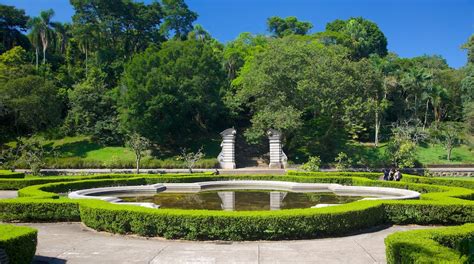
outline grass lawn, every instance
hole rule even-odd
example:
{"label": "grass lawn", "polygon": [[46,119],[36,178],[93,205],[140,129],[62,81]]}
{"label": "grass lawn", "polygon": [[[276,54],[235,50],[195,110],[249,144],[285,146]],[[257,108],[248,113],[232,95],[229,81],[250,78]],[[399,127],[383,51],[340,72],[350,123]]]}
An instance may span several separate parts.
{"label": "grass lawn", "polygon": [[[418,147],[416,151],[416,157],[419,162],[424,165],[437,164],[474,164],[474,150],[469,148],[469,146],[465,145],[460,146],[453,149],[451,159],[449,162],[447,159],[447,152],[441,145],[427,144]],[[383,157],[386,153],[386,143],[381,143],[377,149],[371,144],[366,143],[352,142],[347,147],[347,153],[356,160],[361,160],[363,164],[370,164],[371,167],[375,167],[382,163],[383,163]]]}
{"label": "grass lawn", "polygon": [[[40,139],[46,147],[55,149],[56,157],[50,157],[48,164],[62,164],[60,167],[124,167],[128,167],[133,166],[135,159],[134,153],[128,147],[112,146],[102,146],[94,142],[88,136],[77,136],[73,137],[67,137],[56,140],[50,140]],[[453,149],[451,162],[446,160],[446,152],[442,146],[438,145],[425,145],[418,147],[416,154],[417,160],[424,165],[435,164],[474,164],[474,151],[465,145]],[[354,141],[346,145],[343,151],[357,163],[353,166],[372,167],[384,167],[384,157],[386,153],[386,144],[382,143],[377,149],[371,143],[362,143]],[[170,167],[179,162],[176,155],[164,155],[158,158],[154,158],[147,154],[143,159],[144,162],[150,162],[148,166],[159,166],[163,165]],[[221,140],[213,139],[203,144],[203,151],[208,162],[215,160],[220,150],[219,144]],[[162,160],[167,164],[151,163]],[[194,151],[198,149],[200,145],[190,148]],[[11,146],[16,142],[11,142],[7,144]]]}
{"label": "grass lawn", "polygon": [[440,145],[427,145],[418,147],[417,152],[417,159],[423,164],[474,164],[474,150],[469,148],[466,144],[459,147],[453,149],[450,162],[447,159],[447,151]]}
{"label": "grass lawn", "polygon": [[[46,140],[40,137],[38,137],[46,149],[54,149],[54,154],[47,157],[46,163],[46,167],[53,168],[130,168],[135,166],[135,156],[132,150],[126,147],[120,146],[102,146],[94,142],[88,136],[77,136],[73,137],[67,137],[56,140]],[[148,153],[142,159],[142,166],[152,168],[184,168],[184,162],[178,159],[177,155],[165,155],[158,157],[153,157]],[[204,159],[197,163],[197,167],[212,168],[216,165],[218,155],[214,153],[219,146],[219,142],[210,141],[203,145]],[[10,142],[6,145],[14,146],[17,142]],[[199,147],[190,148],[191,151],[196,151]],[[18,165],[23,168],[26,165]]]}
{"label": "grass lawn", "polygon": [[467,180],[474,181],[474,177],[436,177],[435,178],[443,179],[447,179],[462,180]]}

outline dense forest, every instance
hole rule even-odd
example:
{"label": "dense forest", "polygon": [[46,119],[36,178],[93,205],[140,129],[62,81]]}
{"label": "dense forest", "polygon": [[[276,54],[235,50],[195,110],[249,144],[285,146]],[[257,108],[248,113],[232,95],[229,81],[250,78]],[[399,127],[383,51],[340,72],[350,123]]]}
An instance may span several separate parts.
{"label": "dense forest", "polygon": [[148,4],[127,0],[70,0],[75,12],[70,23],[55,22],[54,10],[44,10],[36,17],[28,17],[23,10],[0,4],[0,144],[23,140],[35,135],[53,139],[85,134],[98,144],[105,146],[123,146],[131,135],[137,134],[149,140],[156,152],[176,153],[179,149],[220,136],[219,132],[228,127],[236,127],[249,143],[261,144],[267,129],[272,128],[283,131],[285,151],[292,162],[304,161],[310,156],[318,156],[324,161],[355,162],[356,157],[349,157],[345,154],[351,142],[365,142],[374,147],[384,144],[390,154],[388,161],[400,167],[414,166],[413,152],[417,145],[429,141],[435,141],[445,147],[450,158],[452,148],[460,144],[471,144],[474,126],[474,35],[458,46],[468,51],[466,66],[455,70],[439,55],[424,55],[413,58],[402,58],[387,49],[387,39],[377,24],[361,17],[332,21],[326,25],[325,31],[310,33],[313,25],[293,17],[270,17],[267,21],[268,33],[259,35],[244,32],[228,43],[221,43],[195,22],[198,14],[189,9],[184,0],[164,0]]}

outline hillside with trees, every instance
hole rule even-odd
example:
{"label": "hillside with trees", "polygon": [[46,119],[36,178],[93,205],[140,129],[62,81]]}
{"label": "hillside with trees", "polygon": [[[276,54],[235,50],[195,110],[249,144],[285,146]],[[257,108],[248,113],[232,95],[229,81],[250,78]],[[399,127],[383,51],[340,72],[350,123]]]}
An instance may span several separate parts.
{"label": "hillside with trees", "polygon": [[31,154],[42,167],[134,167],[134,153],[128,147],[131,138],[143,138],[148,149],[143,154],[143,162],[150,167],[170,167],[183,166],[176,159],[184,149],[197,150],[202,146],[205,158],[198,166],[213,167],[219,150],[219,131],[234,126],[249,144],[262,144],[267,129],[271,128],[283,131],[285,152],[291,162],[300,164],[317,155],[324,164],[335,164],[344,159],[348,166],[369,167],[392,165],[400,167],[433,164],[474,164],[474,34],[458,45],[467,51],[466,65],[458,69],[451,68],[441,56],[433,54],[410,58],[402,58],[387,49],[388,40],[376,23],[360,17],[332,21],[320,32],[311,32],[312,24],[294,17],[270,17],[267,21],[268,34],[257,35],[244,32],[228,43],[221,43],[195,22],[199,14],[189,9],[184,0],[154,1],[148,4],[127,0],[70,0],[75,12],[70,23],[56,22],[54,10],[44,10],[35,17],[28,17],[25,12],[12,6],[0,5],[0,146],[2,167],[29,167]]}

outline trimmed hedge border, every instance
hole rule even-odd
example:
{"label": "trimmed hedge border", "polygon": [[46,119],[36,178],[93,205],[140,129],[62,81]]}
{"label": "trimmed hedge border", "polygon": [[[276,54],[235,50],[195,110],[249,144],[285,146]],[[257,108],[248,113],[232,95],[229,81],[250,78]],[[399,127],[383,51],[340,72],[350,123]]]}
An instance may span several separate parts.
{"label": "trimmed hedge border", "polygon": [[17,178],[15,179],[24,178],[26,174],[18,172],[14,172],[7,170],[0,170],[0,179],[8,179]]}
{"label": "trimmed hedge border", "polygon": [[18,190],[29,186],[49,183],[58,182],[70,182],[82,180],[97,179],[129,178],[140,177],[156,177],[161,175],[165,175],[168,177],[176,176],[193,175],[213,175],[213,172],[203,172],[205,173],[191,174],[132,174],[102,174],[79,176],[44,176],[40,177],[36,176],[28,176],[22,179],[3,179],[0,175],[0,190]]}
{"label": "trimmed hedge border", "polygon": [[[71,182],[50,183],[27,187],[19,191],[21,198],[4,200],[0,200],[0,219],[4,221],[63,221],[80,220],[86,225],[94,229],[124,234],[133,233],[145,236],[162,236],[168,238],[180,238],[200,240],[212,239],[231,240],[254,240],[299,239],[343,235],[379,224],[461,224],[474,222],[474,202],[469,200],[473,197],[474,191],[463,188],[404,182],[378,181],[360,177],[338,176],[330,173],[331,177],[315,176],[280,175],[276,176],[248,175],[242,176],[197,174],[187,175],[165,175],[135,175],[124,178],[90,179]],[[237,212],[169,209],[153,209],[127,205],[119,205],[97,200],[76,200],[60,197],[56,194],[80,189],[109,186],[151,184],[161,182],[194,182],[232,179],[259,180],[273,180],[305,182],[338,183],[348,185],[383,186],[416,190],[422,193],[421,200],[389,201],[360,201],[333,207],[284,210],[279,211]]]}
{"label": "trimmed hedge border", "polygon": [[28,264],[32,262],[34,256],[36,251],[37,241],[37,230],[29,227],[16,226],[12,225],[4,224],[0,224],[0,248],[4,250],[8,258],[8,263],[15,264]]}
{"label": "trimmed hedge border", "polygon": [[387,261],[389,264],[402,263],[474,263],[474,224],[472,223],[460,226],[435,229],[407,231],[403,232],[397,232],[390,235],[385,239]]}
{"label": "trimmed hedge border", "polygon": [[[474,189],[474,181],[469,180],[457,179],[448,179],[418,176],[408,174],[404,174],[400,182],[405,182],[418,183],[439,185],[459,187]],[[287,172],[288,175],[303,176],[320,176],[324,177],[331,176],[352,176],[368,178],[374,180],[376,180],[383,176],[383,173],[379,172],[308,172],[291,170]]]}

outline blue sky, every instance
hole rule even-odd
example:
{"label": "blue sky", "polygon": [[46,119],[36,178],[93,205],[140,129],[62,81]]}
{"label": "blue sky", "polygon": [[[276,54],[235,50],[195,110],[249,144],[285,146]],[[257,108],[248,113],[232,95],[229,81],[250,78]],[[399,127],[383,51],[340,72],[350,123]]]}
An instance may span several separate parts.
{"label": "blue sky", "polygon": [[[466,54],[460,47],[474,31],[474,0],[337,0],[187,0],[188,6],[199,14],[198,23],[202,25],[219,41],[226,42],[233,39],[241,32],[266,33],[266,19],[271,16],[295,16],[304,21],[310,21],[314,26],[312,32],[322,31],[327,23],[335,19],[346,19],[352,16],[361,16],[377,23],[387,37],[389,44],[388,48],[402,57],[412,57],[427,54],[435,54],[442,55],[452,67],[458,68],[464,65],[466,61]],[[67,0],[0,0],[2,4],[13,5],[26,10],[28,15],[37,15],[41,10],[52,8],[56,11],[55,21],[70,21],[74,11]]]}

